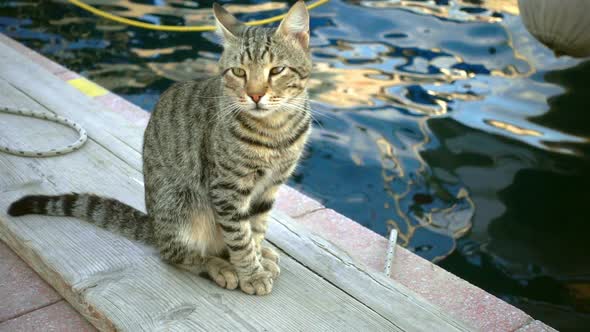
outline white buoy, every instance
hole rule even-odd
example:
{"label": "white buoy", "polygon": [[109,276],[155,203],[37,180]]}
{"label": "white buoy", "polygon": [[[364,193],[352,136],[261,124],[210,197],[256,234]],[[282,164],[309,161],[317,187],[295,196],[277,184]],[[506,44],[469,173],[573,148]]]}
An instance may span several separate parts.
{"label": "white buoy", "polygon": [[518,5],[522,19],[528,31],[533,35],[541,42],[554,51],[557,56],[564,55],[568,55],[574,57],[590,57],[590,0],[518,0]]}

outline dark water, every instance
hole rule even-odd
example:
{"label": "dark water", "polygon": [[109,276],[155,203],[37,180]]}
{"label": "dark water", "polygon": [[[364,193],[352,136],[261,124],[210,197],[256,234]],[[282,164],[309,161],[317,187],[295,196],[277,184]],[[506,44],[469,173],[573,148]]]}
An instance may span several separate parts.
{"label": "dark water", "polygon": [[[558,328],[569,331],[590,326],[590,213],[585,209],[590,202],[590,125],[590,62],[555,57],[528,35],[522,26],[514,0],[404,1],[334,1],[312,12],[312,43],[316,70],[310,87],[317,119],[308,154],[290,184],[336,210],[385,236],[394,227],[400,232],[400,244]],[[0,0],[0,31],[149,110],[162,92],[174,81],[198,78],[213,73],[220,49],[211,33],[170,33],[141,30],[101,20],[63,2],[16,0]],[[176,25],[210,23],[210,1],[158,0],[93,0],[88,2],[111,12],[155,23]],[[266,17],[283,12],[284,2],[233,1],[235,11],[244,20]]]}

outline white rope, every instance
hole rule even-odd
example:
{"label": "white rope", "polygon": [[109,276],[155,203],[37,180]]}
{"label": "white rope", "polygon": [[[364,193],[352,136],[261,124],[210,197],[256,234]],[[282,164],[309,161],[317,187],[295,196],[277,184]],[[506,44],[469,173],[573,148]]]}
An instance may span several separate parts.
{"label": "white rope", "polygon": [[40,119],[55,122],[61,124],[77,131],[79,135],[79,139],[73,143],[63,147],[46,150],[22,150],[12,147],[0,145],[0,151],[18,156],[29,157],[48,157],[67,154],[72,152],[82,147],[87,142],[87,133],[80,125],[64,117],[50,113],[40,112],[24,109],[0,106],[0,113],[4,113]]}
{"label": "white rope", "polygon": [[387,256],[386,261],[384,272],[389,278],[391,275],[391,267],[393,263],[394,256],[398,233],[396,229],[392,229],[390,235],[389,239]]}

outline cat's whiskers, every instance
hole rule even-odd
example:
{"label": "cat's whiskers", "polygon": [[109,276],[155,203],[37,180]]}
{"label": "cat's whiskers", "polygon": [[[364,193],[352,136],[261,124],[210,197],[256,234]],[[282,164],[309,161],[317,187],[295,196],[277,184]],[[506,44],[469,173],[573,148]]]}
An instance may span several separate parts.
{"label": "cat's whiskers", "polygon": [[[335,117],[331,115],[322,113],[312,108],[305,108],[305,106],[300,105],[291,103],[288,101],[286,101],[281,105],[297,109],[297,111],[305,112],[309,112],[310,115],[313,121],[319,125],[322,129],[326,129],[325,128],[321,122],[317,117],[318,115],[321,116],[329,118],[335,119]],[[306,101],[303,98],[302,101]]]}
{"label": "cat's whiskers", "polygon": [[299,105],[290,103],[287,101],[282,104],[282,106],[296,110],[297,112],[308,113],[310,116],[313,122],[317,123],[322,129],[325,129],[321,123],[314,115],[313,111],[310,109],[304,108],[304,106]]}
{"label": "cat's whiskers", "polygon": [[[333,115],[326,112],[323,112],[313,108],[314,107],[310,107],[309,111],[315,114],[316,115],[331,119],[337,119],[337,117]],[[292,100],[294,99],[296,100],[307,101],[303,98],[291,98]]]}
{"label": "cat's whiskers", "polygon": [[234,101],[226,105],[223,105],[218,108],[211,109],[209,110],[218,111],[209,119],[209,123],[216,123],[226,116],[231,115],[234,111],[240,107],[239,103]]}
{"label": "cat's whiskers", "polygon": [[222,107],[220,112],[216,114],[216,118],[215,121],[219,121],[224,118],[229,117],[233,119],[241,109],[242,105],[238,102],[232,102],[232,103],[223,107]]}
{"label": "cat's whiskers", "polygon": [[230,98],[232,97],[223,95],[217,96],[209,96],[197,95],[193,95],[201,99],[232,99]]}

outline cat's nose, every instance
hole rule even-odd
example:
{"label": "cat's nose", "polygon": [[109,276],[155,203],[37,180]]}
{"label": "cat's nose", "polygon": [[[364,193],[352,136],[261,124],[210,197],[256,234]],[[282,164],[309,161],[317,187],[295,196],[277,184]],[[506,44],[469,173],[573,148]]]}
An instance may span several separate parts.
{"label": "cat's nose", "polygon": [[258,103],[260,100],[264,95],[265,94],[249,94],[249,97],[256,103]]}

